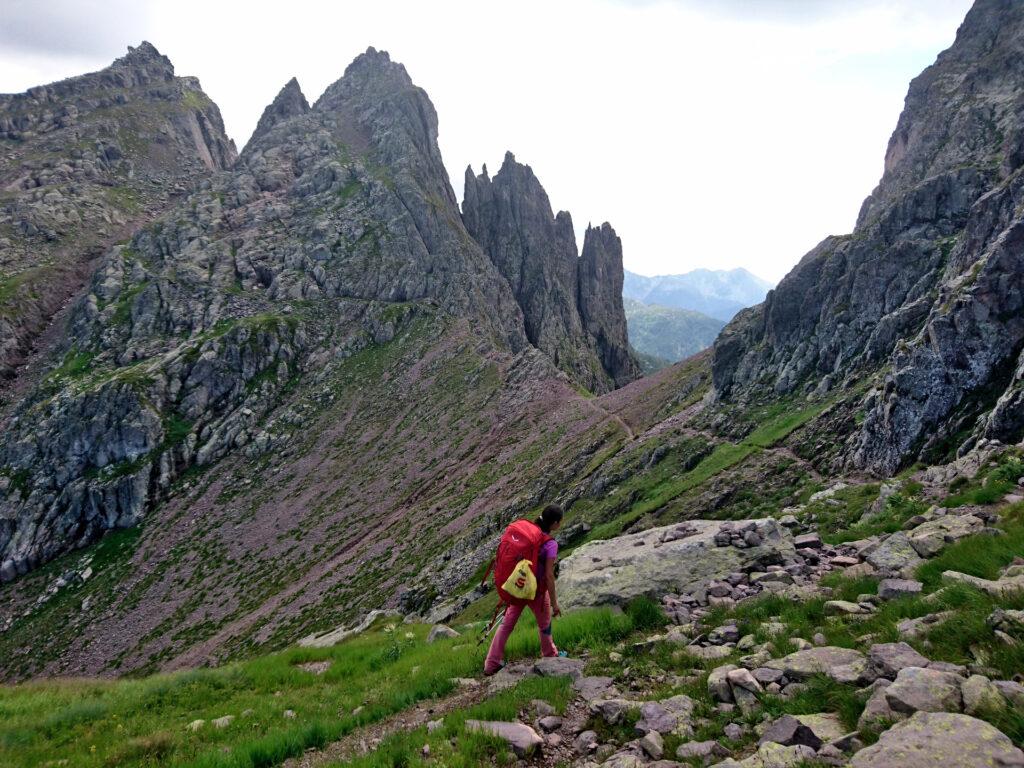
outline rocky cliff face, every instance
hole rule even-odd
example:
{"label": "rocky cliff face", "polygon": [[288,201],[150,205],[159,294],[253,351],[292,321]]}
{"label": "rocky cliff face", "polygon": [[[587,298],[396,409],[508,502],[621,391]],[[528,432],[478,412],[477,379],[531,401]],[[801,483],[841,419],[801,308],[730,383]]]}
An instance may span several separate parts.
{"label": "rocky cliff face", "polygon": [[0,379],[10,383],[56,312],[84,285],[95,259],[114,242],[125,239],[142,223],[158,215],[209,173],[230,167],[236,157],[233,143],[226,137],[218,109],[202,91],[196,78],[175,76],[171,62],[145,41],[102,71],[34,88],[22,94],[0,95],[0,305]]}
{"label": "rocky cliff face", "polygon": [[288,387],[298,385],[310,368],[393,336],[396,327],[422,311],[474,318],[482,338],[495,348],[515,352],[527,346],[521,315],[506,282],[465,231],[437,149],[437,118],[427,97],[386,54],[370,49],[306,112],[289,85],[231,172],[211,177],[158,222],[111,251],[73,312],[63,362],[20,404],[0,445],[0,577],[9,579],[66,550],[93,540],[107,529],[135,525],[188,467],[204,467],[259,439],[261,451],[274,445],[260,425]]}
{"label": "rocky cliff face", "polygon": [[500,170],[491,180],[485,167],[478,177],[467,167],[462,215],[468,231],[475,238],[510,285],[524,316],[526,333],[531,343],[550,357],[565,372],[592,391],[603,392],[636,378],[640,370],[628,343],[621,297],[622,271],[621,245],[608,224],[604,225],[611,234],[602,239],[588,234],[582,257],[578,254],[571,217],[565,210],[554,215],[546,194],[530,167],[516,162],[512,153],[507,153]]}
{"label": "rocky cliff face", "polygon": [[595,340],[601,363],[618,387],[638,377],[639,368],[628,342],[628,335],[622,299],[623,276],[621,240],[607,222],[596,228],[588,225],[580,258],[578,300],[583,326]]}
{"label": "rocky cliff face", "polygon": [[1024,336],[1019,316],[1022,282],[1019,241],[1024,91],[1024,7],[1007,0],[979,0],[966,18],[952,47],[911,84],[903,115],[890,142],[882,181],[864,204],[853,235],[827,238],[804,258],[759,307],[741,313],[725,330],[715,347],[714,384],[721,398],[743,401],[805,389],[821,392],[871,376],[876,378],[862,406],[867,414],[847,443],[843,456],[849,465],[889,474],[916,456],[932,456],[952,445],[967,450],[979,436],[1020,439],[1024,421],[1020,408],[1018,362]]}

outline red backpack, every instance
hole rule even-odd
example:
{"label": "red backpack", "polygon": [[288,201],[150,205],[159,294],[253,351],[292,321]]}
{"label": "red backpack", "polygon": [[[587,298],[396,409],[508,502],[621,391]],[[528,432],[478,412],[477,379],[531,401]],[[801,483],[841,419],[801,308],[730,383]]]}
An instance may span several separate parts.
{"label": "red backpack", "polygon": [[[541,547],[552,538],[533,522],[525,519],[516,521],[508,526],[501,537],[493,563],[494,569],[494,581],[501,603],[512,605],[524,605],[531,601],[508,594],[502,587],[512,574],[519,562],[525,559],[530,562],[534,576],[539,578],[539,556]],[[484,582],[488,576],[485,571]]]}

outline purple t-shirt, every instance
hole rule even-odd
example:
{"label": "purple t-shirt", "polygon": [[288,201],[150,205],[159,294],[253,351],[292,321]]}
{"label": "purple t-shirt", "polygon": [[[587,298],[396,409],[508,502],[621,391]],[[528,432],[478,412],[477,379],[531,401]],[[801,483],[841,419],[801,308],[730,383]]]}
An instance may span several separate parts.
{"label": "purple t-shirt", "polygon": [[538,558],[538,589],[546,584],[546,567],[548,561],[554,562],[557,558],[558,548],[557,542],[553,539],[550,539],[542,545]]}

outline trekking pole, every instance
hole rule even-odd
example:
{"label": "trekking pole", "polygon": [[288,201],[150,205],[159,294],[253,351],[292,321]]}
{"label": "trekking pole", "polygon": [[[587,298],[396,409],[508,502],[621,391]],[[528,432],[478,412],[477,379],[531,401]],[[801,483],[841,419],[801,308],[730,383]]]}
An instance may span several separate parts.
{"label": "trekking pole", "polygon": [[488,626],[484,629],[476,645],[477,648],[488,638],[492,630],[498,625],[505,614],[506,607],[503,603],[499,603]]}

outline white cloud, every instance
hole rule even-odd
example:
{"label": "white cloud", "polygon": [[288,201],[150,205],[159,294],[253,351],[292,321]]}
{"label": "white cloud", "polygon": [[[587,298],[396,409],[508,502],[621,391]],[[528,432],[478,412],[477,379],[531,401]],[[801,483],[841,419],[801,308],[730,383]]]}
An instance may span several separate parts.
{"label": "white cloud", "polygon": [[[589,222],[611,221],[623,239],[627,267],[645,273],[681,272],[697,266],[746,268],[776,280],[824,235],[850,230],[861,201],[878,181],[886,142],[898,116],[909,80],[949,44],[971,0],[768,0],[522,0],[514,5],[460,1],[290,2],[209,3],[196,0],[156,0],[137,15],[93,9],[76,20],[84,36],[101,29],[104,46],[118,40],[121,47],[91,69],[145,37],[171,58],[180,74],[195,74],[222,109],[229,132],[241,145],[280,86],[295,74],[311,102],[369,44],[389,51],[429,93],[439,112],[442,151],[459,195],[465,165],[497,167],[506,149],[534,168],[556,207],[571,210],[579,231]],[[76,73],[97,45],[70,46],[75,60],[57,55],[36,26],[25,44],[0,50],[0,90],[15,90]],[[68,14],[68,2],[32,3]]]}

